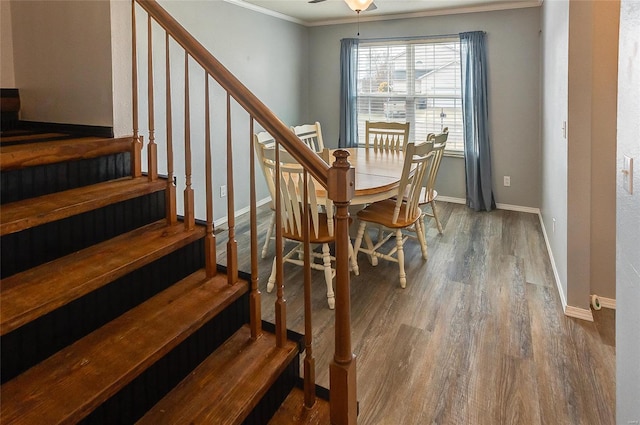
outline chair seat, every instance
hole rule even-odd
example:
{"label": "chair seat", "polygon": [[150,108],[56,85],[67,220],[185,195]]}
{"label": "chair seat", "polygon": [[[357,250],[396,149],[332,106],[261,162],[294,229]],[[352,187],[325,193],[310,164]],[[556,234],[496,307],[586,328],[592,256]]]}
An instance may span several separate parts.
{"label": "chair seat", "polygon": [[[334,241],[335,237],[329,234],[328,221],[326,213],[320,213],[318,216],[319,220],[318,231],[318,235],[314,235],[313,224],[309,218],[310,236],[310,243],[316,244],[329,243]],[[283,237],[287,239],[298,241],[302,241],[303,239],[299,229],[289,229],[283,228]]]}
{"label": "chair seat", "polygon": [[438,194],[438,192],[434,189],[433,188],[430,192],[426,187],[423,187],[421,191],[418,203],[421,205],[427,204],[431,202],[437,198]]}
{"label": "chair seat", "polygon": [[[313,230],[313,224],[310,217],[310,244],[316,244],[330,243],[335,240],[335,236],[329,235],[328,220],[326,213],[319,213],[319,217],[318,236],[316,237]],[[283,236],[284,238],[300,242],[304,241],[302,235],[298,234],[298,230],[295,228],[293,232],[283,228]],[[353,219],[349,218],[349,223],[350,225]],[[335,235],[335,232],[332,233]]]}
{"label": "chair seat", "polygon": [[369,205],[362,210],[358,212],[357,216],[361,220],[381,225],[390,228],[404,228],[409,226],[416,222],[421,216],[420,210],[417,210],[414,216],[410,217],[406,220],[404,219],[405,215],[406,202],[401,205],[400,212],[397,220],[394,224],[392,221],[394,210],[396,205],[396,201],[392,199],[387,199]]}

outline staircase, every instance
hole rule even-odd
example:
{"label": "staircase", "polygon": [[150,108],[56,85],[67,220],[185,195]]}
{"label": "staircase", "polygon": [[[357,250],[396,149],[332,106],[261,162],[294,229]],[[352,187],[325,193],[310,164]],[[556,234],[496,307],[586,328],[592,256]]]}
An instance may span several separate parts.
{"label": "staircase", "polygon": [[[178,45],[184,52],[184,99],[184,139],[179,141],[185,174],[180,176],[178,189],[174,175],[174,144],[172,137],[171,69],[175,67],[166,54],[166,97],[164,116],[154,110],[154,83],[145,90],[138,90],[137,30],[133,32],[132,136],[119,138],[70,134],[55,129],[37,134],[3,131],[0,140],[1,205],[0,210],[0,313],[1,357],[0,424],[123,423],[176,424],[355,424],[357,416],[355,355],[351,351],[348,246],[348,209],[354,186],[354,172],[346,160],[347,153],[338,151],[332,167],[306,147],[275,115],[153,0],[132,0],[132,29],[138,14],[148,19],[147,45],[152,46],[152,21],[165,31],[166,52]],[[253,151],[250,147],[250,241],[239,249],[235,237],[233,161],[234,144],[252,142],[234,138],[231,116],[232,101],[250,116],[248,134],[254,134],[254,123],[270,133],[328,193],[336,208],[335,353],[330,368],[330,402],[316,396],[310,301],[310,273],[305,273],[305,336],[295,335],[286,330],[286,305],[282,273],[282,229],[276,229],[276,295],[274,324],[262,323],[258,273],[255,173]],[[212,159],[213,151],[226,152],[227,202],[226,267],[216,264],[216,237],[213,224]],[[205,139],[193,144],[198,153],[192,153],[188,62],[197,62],[205,74],[204,113]],[[226,142],[211,142],[209,82],[214,80],[226,93]],[[196,217],[194,179],[204,183],[206,217]],[[147,142],[139,133],[138,111],[144,107],[148,110]],[[192,176],[192,158],[204,151],[205,172]],[[251,270],[238,270],[238,251],[249,253]],[[153,49],[147,49],[147,81],[154,81]],[[167,130],[161,144],[155,141],[155,116]],[[166,158],[164,178],[158,171],[158,156]],[[184,200],[179,217],[176,197],[181,191]],[[276,199],[276,220],[280,220],[280,199]],[[143,148],[147,158],[146,168],[142,166]],[[310,250],[307,242],[304,257],[308,261]]]}
{"label": "staircase", "polygon": [[[2,353],[1,422],[5,424],[104,423],[266,423],[297,382],[299,374],[299,345],[289,340],[283,348],[276,347],[275,336],[264,331],[259,338],[250,338],[248,306],[248,275],[230,285],[222,268],[214,277],[207,277],[203,256],[205,225],[186,230],[183,222],[170,223],[166,216],[165,199],[166,181],[123,175],[131,164],[132,139],[73,138],[62,141],[24,140],[18,145],[6,146],[13,139],[3,135],[1,157],[2,173],[1,242],[2,250],[1,313]],[[98,168],[99,176],[90,176]]]}

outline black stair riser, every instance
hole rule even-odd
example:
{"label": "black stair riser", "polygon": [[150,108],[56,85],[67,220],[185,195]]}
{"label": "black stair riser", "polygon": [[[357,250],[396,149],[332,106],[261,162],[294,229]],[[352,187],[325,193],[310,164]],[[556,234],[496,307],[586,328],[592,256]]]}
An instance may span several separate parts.
{"label": "black stair riser", "polygon": [[3,204],[57,192],[90,185],[131,175],[131,156],[129,152],[117,153],[94,158],[36,166],[17,170],[3,171],[0,175],[0,189],[1,193],[0,202]]}
{"label": "black stair riser", "polygon": [[81,424],[130,424],[138,420],[154,405],[243,325],[249,321],[249,302],[248,293],[245,294],[220,313],[115,395],[104,403],[81,422]]}
{"label": "black stair riser", "polygon": [[300,376],[300,354],[297,354],[273,385],[269,389],[265,395],[254,409],[248,416],[243,423],[243,425],[266,425],[295,386]]}
{"label": "black stair riser", "polygon": [[161,219],[165,217],[165,192],[161,191],[114,204],[95,210],[11,234],[2,237],[0,245],[1,258],[0,275],[5,278],[17,273],[104,241]]}
{"label": "black stair riser", "polygon": [[1,379],[3,383],[9,380],[68,345],[83,337],[98,328],[204,266],[204,243],[201,239],[126,275],[105,286],[3,336],[1,346]]}

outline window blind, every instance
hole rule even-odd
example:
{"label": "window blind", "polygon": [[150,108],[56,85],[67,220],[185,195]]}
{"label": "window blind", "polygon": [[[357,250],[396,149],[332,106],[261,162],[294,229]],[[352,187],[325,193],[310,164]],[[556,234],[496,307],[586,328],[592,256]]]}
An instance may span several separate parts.
{"label": "window blind", "polygon": [[447,151],[463,151],[460,61],[460,45],[458,37],[452,38],[432,40],[397,40],[386,42],[361,42],[358,49],[357,86],[357,110],[359,143],[364,143],[366,121],[395,121],[411,123],[410,141],[424,141],[429,133],[440,133],[444,127],[448,127],[449,133],[447,144]]}

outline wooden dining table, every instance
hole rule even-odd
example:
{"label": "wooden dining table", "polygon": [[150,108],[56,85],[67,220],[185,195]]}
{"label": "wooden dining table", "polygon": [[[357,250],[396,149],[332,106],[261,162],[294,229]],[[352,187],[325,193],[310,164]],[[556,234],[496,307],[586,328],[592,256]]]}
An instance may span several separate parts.
{"label": "wooden dining table", "polygon": [[[396,195],[401,177],[404,163],[404,156],[402,151],[385,150],[360,147],[341,149],[349,152],[348,160],[355,169],[355,193],[350,205],[362,205],[390,198]],[[332,149],[330,158],[333,160],[333,152],[336,151]]]}

